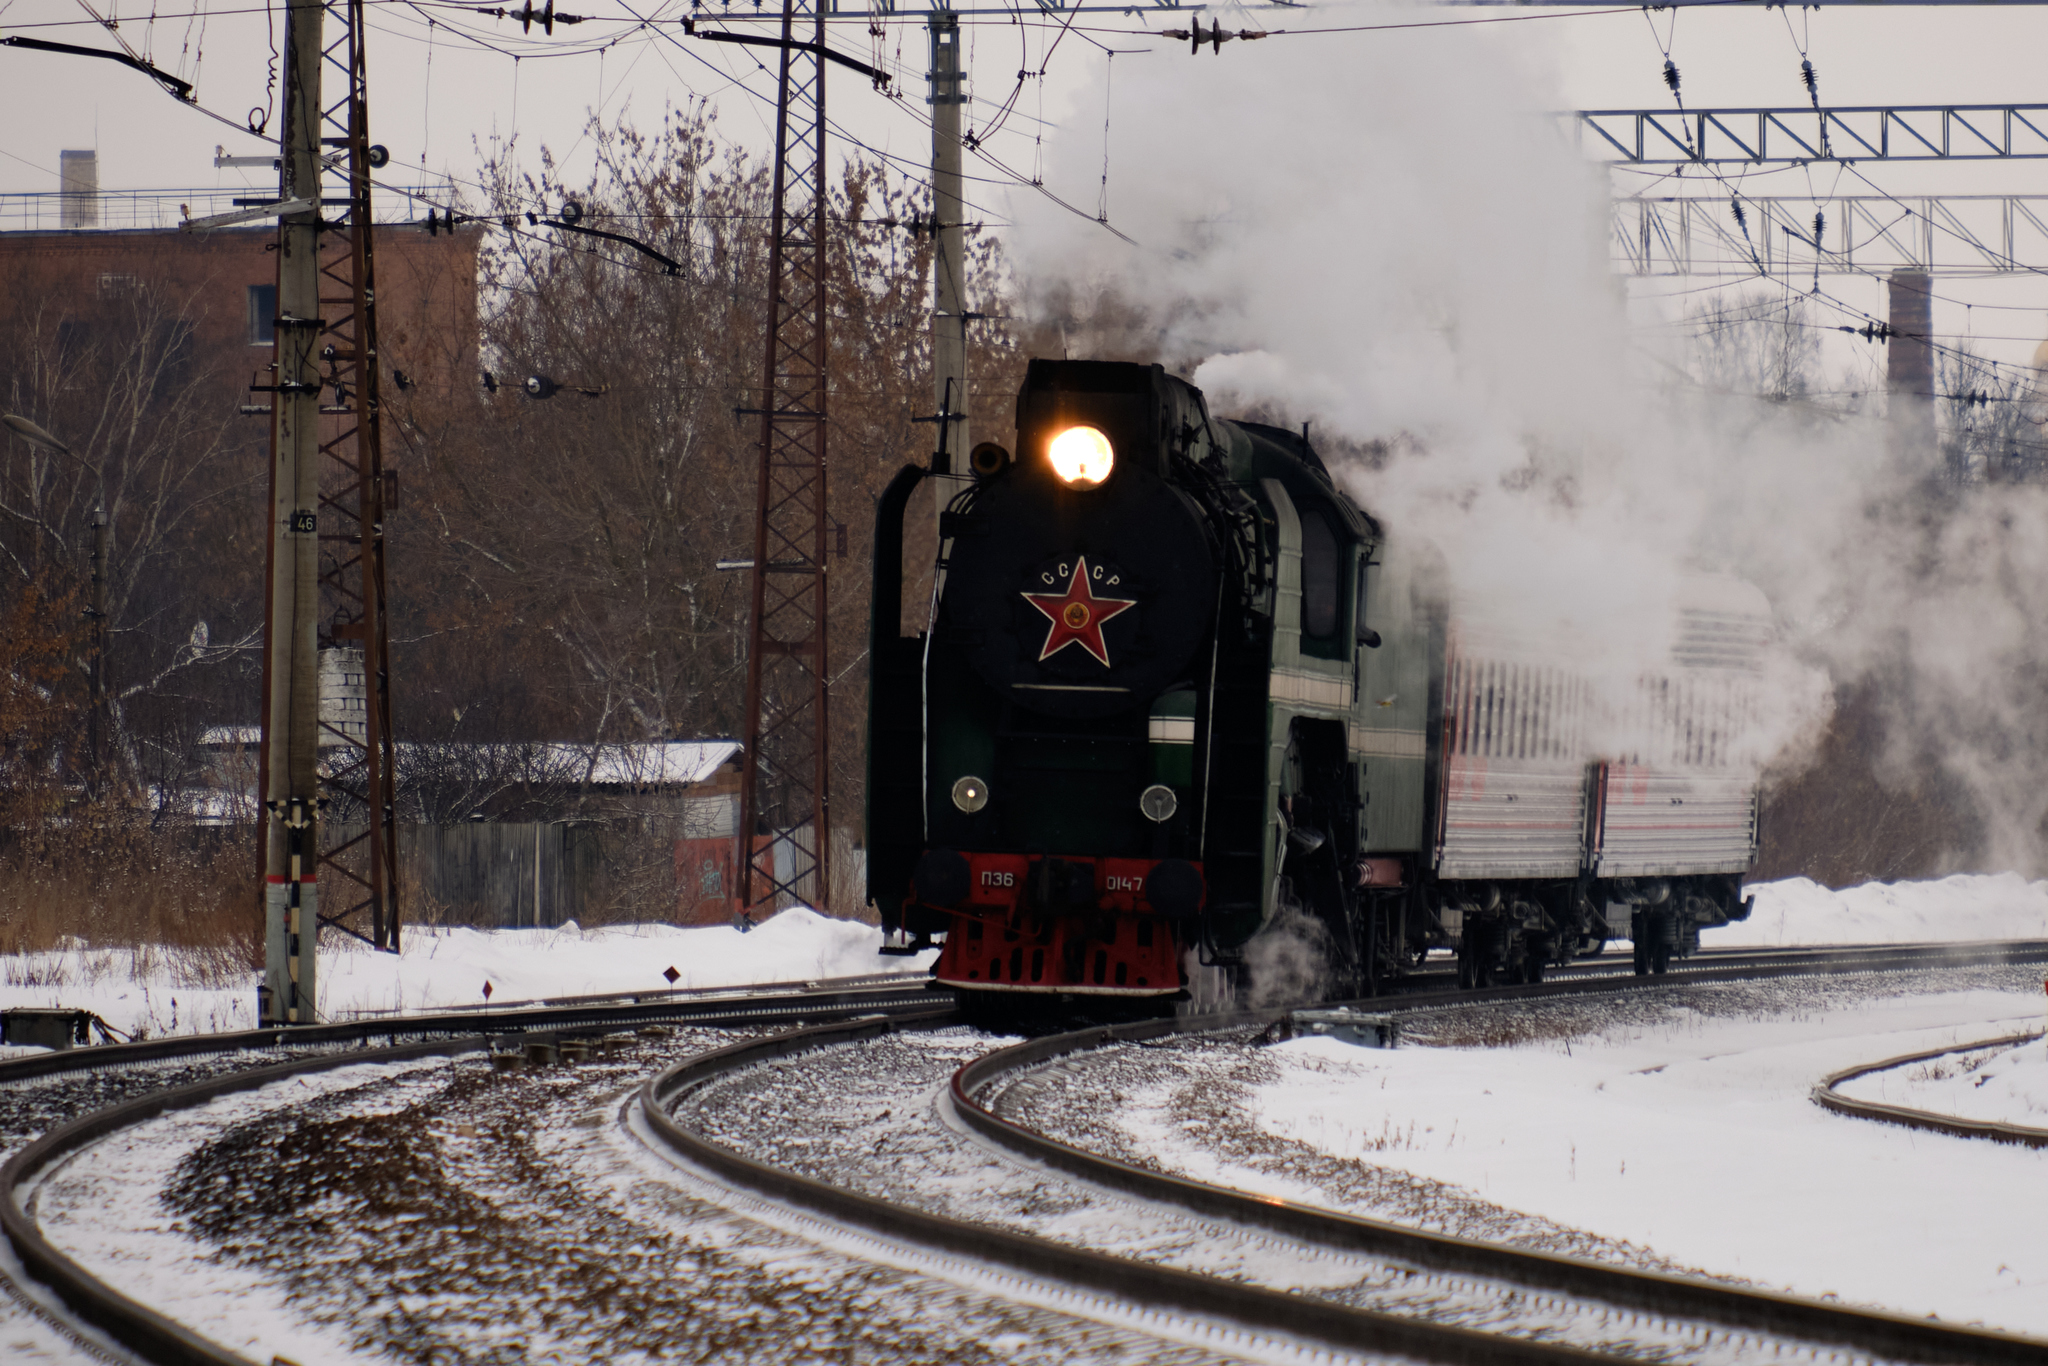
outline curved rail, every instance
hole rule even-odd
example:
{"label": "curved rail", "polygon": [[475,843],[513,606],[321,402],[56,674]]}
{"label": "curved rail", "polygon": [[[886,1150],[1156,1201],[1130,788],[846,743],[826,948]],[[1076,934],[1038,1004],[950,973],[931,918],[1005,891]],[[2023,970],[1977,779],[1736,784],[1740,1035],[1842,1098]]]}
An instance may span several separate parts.
{"label": "curved rail", "polygon": [[1963,1137],[1986,1139],[2038,1148],[2048,1147],[2048,1129],[1973,1119],[1846,1097],[1834,1088],[1858,1077],[1948,1055],[2023,1044],[2044,1038],[2043,1032],[2036,1030],[1990,1040],[1928,1050],[1843,1069],[1824,1078],[1811,1092],[1812,1099],[1823,1108],[1851,1117],[1890,1123]]}
{"label": "curved rail", "polygon": [[[41,1233],[23,1196],[51,1166],[92,1143],[157,1116],[297,1076],[363,1063],[386,1063],[486,1049],[506,1023],[465,1017],[458,1031],[447,1016],[190,1037],[38,1055],[10,1065],[65,1059],[70,1066],[42,1068],[27,1075],[124,1065],[170,1057],[290,1044],[344,1043],[382,1037],[393,1041],[386,1047],[332,1051],[222,1075],[143,1095],[73,1120],[30,1142],[0,1167],[0,1229],[29,1273],[53,1289],[76,1316],[159,1366],[257,1366],[108,1285],[57,1248]],[[846,1013],[848,993],[827,991],[769,997],[578,1010],[525,1012],[562,1032],[655,1022],[706,1025],[744,1025],[805,1018],[829,1011]],[[900,999],[892,1003],[896,1012],[951,1017],[951,1004],[934,1009],[921,988],[912,1013]],[[397,1036],[448,1033],[455,1036],[398,1044]],[[853,992],[871,1013],[876,1004]]]}
{"label": "curved rail", "polygon": [[[696,1056],[662,1072],[644,1084],[640,1104],[651,1129],[673,1152],[731,1184],[920,1247],[1002,1265],[1026,1275],[1178,1316],[1215,1319],[1291,1339],[1307,1339],[1348,1352],[1380,1352],[1463,1366],[1562,1366],[1605,1359],[1578,1349],[1443,1326],[1073,1247],[1043,1238],[912,1209],[789,1172],[693,1134],[669,1114],[675,1100],[731,1071],[837,1043],[859,1042],[899,1027],[894,1020],[859,1020],[798,1030]],[[950,1014],[919,1023],[942,1023]]]}
{"label": "curved rail", "polygon": [[226,1350],[100,1280],[45,1239],[19,1192],[54,1163],[101,1138],[170,1111],[198,1106],[216,1098],[305,1074],[363,1062],[393,1062],[487,1048],[484,1038],[433,1041],[366,1052],[344,1052],[227,1074],[166,1091],[156,1092],[101,1110],[53,1130],[21,1149],[0,1170],[0,1226],[29,1273],[54,1289],[76,1315],[159,1366],[256,1366],[251,1361]]}
{"label": "curved rail", "polygon": [[480,1012],[464,1009],[409,1016],[368,1018],[328,1024],[174,1036],[139,1042],[66,1049],[0,1061],[0,1084],[69,1072],[130,1066],[149,1061],[284,1046],[344,1045],[382,1038],[475,1035],[705,1021],[736,1023],[753,1014],[765,1021],[784,1021],[803,1015],[889,1010],[936,994],[928,978],[912,977],[900,984],[875,984],[872,978],[829,979],[797,985],[774,984],[761,988],[708,988],[692,993],[598,997],[531,1007]]}
{"label": "curved rail", "polygon": [[956,1072],[949,1091],[957,1114],[976,1132],[1012,1152],[1103,1188],[1336,1249],[1410,1261],[1432,1271],[1486,1277],[1644,1312],[1849,1347],[1888,1357],[1930,1362],[2033,1363],[2048,1361],[2048,1343],[1979,1329],[1958,1328],[1893,1314],[1844,1308],[1793,1297],[1458,1238],[1167,1175],[1086,1151],[1005,1119],[977,1101],[975,1095],[1009,1074],[1104,1045],[1269,1023],[1285,1011],[1246,1012],[1230,1021],[1164,1021],[1086,1030],[1030,1041],[985,1055]]}

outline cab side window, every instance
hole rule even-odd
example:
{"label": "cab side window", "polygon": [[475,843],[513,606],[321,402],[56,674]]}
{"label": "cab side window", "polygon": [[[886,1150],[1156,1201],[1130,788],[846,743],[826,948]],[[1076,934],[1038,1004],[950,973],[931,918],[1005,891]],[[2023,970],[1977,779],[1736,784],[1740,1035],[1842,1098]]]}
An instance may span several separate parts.
{"label": "cab side window", "polygon": [[1305,653],[1336,658],[1348,657],[1344,635],[1345,562],[1344,545],[1321,508],[1304,506],[1300,518],[1303,539],[1301,628]]}
{"label": "cab side window", "polygon": [[1358,640],[1363,643],[1376,638],[1377,633],[1372,630],[1368,617],[1368,581],[1367,576],[1369,563],[1367,554],[1362,553],[1357,560],[1355,588],[1353,600],[1354,604],[1355,633]]}

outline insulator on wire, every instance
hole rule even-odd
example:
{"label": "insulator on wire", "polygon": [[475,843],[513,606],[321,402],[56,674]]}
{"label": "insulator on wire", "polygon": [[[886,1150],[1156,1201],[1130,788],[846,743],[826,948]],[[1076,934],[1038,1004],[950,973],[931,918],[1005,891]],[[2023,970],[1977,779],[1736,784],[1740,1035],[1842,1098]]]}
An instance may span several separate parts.
{"label": "insulator on wire", "polygon": [[1811,61],[1803,58],[1801,65],[1801,76],[1803,83],[1811,98],[1817,100],[1817,76]]}
{"label": "insulator on wire", "polygon": [[[1267,31],[1241,30],[1235,32],[1225,31],[1220,28],[1220,21],[1212,21],[1212,29],[1205,34],[1196,23],[1191,29],[1171,29],[1159,31],[1159,36],[1169,39],[1190,41],[1190,55],[1198,55],[1203,45],[1208,44],[1219,54],[1223,43],[1237,40],[1254,41],[1270,36]],[[1019,72],[1020,79],[1040,73]]]}
{"label": "insulator on wire", "polygon": [[1738,198],[1731,197],[1731,208],[1734,219],[1738,226],[1747,232],[1746,214]]}
{"label": "insulator on wire", "polygon": [[1822,245],[1825,226],[1825,217],[1824,212],[1816,212],[1813,228],[1813,240],[1817,250]]}
{"label": "insulator on wire", "polygon": [[1680,89],[1680,71],[1668,56],[1663,69],[1663,78],[1669,89],[1676,95]]}

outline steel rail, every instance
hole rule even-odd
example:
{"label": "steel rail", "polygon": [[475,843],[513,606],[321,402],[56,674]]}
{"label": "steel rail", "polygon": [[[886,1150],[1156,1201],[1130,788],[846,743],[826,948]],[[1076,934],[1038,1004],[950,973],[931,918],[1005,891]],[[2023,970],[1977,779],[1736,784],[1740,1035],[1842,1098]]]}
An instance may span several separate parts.
{"label": "steel rail", "polygon": [[1835,1089],[1841,1084],[1862,1076],[1944,1056],[2023,1044],[2044,1038],[2043,1031],[2034,1030],[1990,1040],[1927,1050],[1871,1063],[1861,1064],[1830,1074],[1814,1087],[1810,1097],[1824,1109],[1854,1118],[1884,1122],[1961,1137],[1985,1139],[2037,1148],[2048,1147],[2048,1129],[1993,1121],[1983,1121],[1844,1096]]}
{"label": "steel rail", "polygon": [[[1848,975],[1887,971],[1924,971],[2048,962],[2048,940],[2011,940],[1951,944],[1719,951],[1713,960],[1675,960],[1667,974],[1638,975],[1617,957],[1613,971],[1573,970],[1578,964],[1567,965],[1564,974],[1539,983],[1467,990],[1391,991],[1378,997],[1331,1003],[1385,1011],[1634,990],[1664,985],[1733,983],[1783,977]],[[1599,960],[1584,960],[1589,967]]]}
{"label": "steel rail", "polygon": [[73,1314],[158,1366],[260,1366],[208,1340],[147,1305],[126,1296],[63,1253],[43,1235],[21,1191],[55,1163],[98,1140],[168,1112],[203,1104],[223,1096],[314,1072],[360,1063],[401,1061],[488,1048],[487,1038],[434,1040],[378,1050],[329,1054],[217,1076],[170,1090],[154,1092],[93,1113],[52,1130],[17,1152],[0,1170],[0,1226],[28,1273],[54,1290]]}
{"label": "steel rail", "polygon": [[[893,1031],[904,1021],[858,1020],[796,1030],[699,1055],[658,1073],[643,1086],[640,1106],[652,1133],[680,1157],[735,1186],[919,1248],[996,1264],[1032,1277],[1152,1310],[1199,1320],[1224,1319],[1236,1326],[1345,1351],[1389,1353],[1460,1366],[1557,1366],[1606,1360],[1594,1353],[1537,1341],[1509,1338],[1341,1305],[1333,1302],[1088,1250],[1038,1237],[913,1209],[787,1171],[691,1133],[669,1113],[673,1103],[729,1072],[838,1044],[855,1043]],[[957,1018],[950,1010],[914,1023],[929,1026]]]}
{"label": "steel rail", "polygon": [[[394,1062],[487,1049],[506,1031],[476,1027],[505,1021],[465,1017],[459,1030],[446,1015],[407,1021],[384,1021],[180,1038],[59,1052],[48,1057],[96,1056],[80,1069],[106,1068],[199,1053],[306,1043],[344,1043],[382,1037],[392,1040],[386,1047],[337,1050],[221,1075],[139,1096],[70,1121],[31,1141],[0,1167],[0,1228],[29,1274],[52,1289],[74,1315],[159,1366],[260,1366],[200,1336],[164,1314],[121,1293],[55,1247],[42,1233],[33,1216],[32,1191],[44,1172],[82,1148],[148,1119],[282,1080],[351,1065]],[[561,1012],[527,1012],[548,1018],[551,1032],[597,1032],[607,1027],[660,1022],[706,1026],[758,1024],[861,1009],[871,1021],[879,1003],[862,999],[863,993],[806,993],[679,1005],[664,1012],[651,1007],[584,1008],[567,1021]],[[893,1003],[897,1010],[914,1003],[916,1015],[951,1014],[950,1003],[936,1010],[928,1000]],[[452,1036],[400,1044],[397,1037],[422,1033]]]}
{"label": "steel rail", "polygon": [[716,1019],[730,1024],[748,1012],[766,1019],[787,1020],[805,1015],[891,1009],[907,998],[928,1000],[934,994],[927,979],[913,978],[900,986],[868,985],[869,978],[845,979],[858,985],[841,987],[829,978],[788,991],[773,983],[774,994],[760,995],[739,987],[714,989],[725,994],[657,1000],[638,996],[621,1005],[603,1005],[622,997],[593,997],[589,1001],[480,1012],[457,1010],[410,1016],[378,1017],[326,1024],[208,1034],[176,1035],[147,1041],[64,1049],[0,1062],[0,1085],[63,1073],[125,1067],[149,1061],[276,1047],[344,1045],[380,1038],[498,1034]]}
{"label": "steel rail", "polygon": [[[758,983],[680,988],[639,988],[607,992],[563,995],[438,1007],[436,1013],[449,1015],[486,1013],[526,1008],[575,1006],[609,1002],[642,1003],[686,1001],[863,988],[885,989],[927,985],[930,977],[911,972],[860,974],[835,978],[792,979]],[[408,1017],[404,1009],[353,1009],[340,1023]]]}
{"label": "steel rail", "polygon": [[[1057,1059],[1109,1045],[1277,1023],[1289,1013],[1282,1009],[1094,1028],[1033,1040],[990,1053],[958,1069],[948,1089],[955,1112],[974,1132],[1010,1152],[1096,1186],[1221,1220],[1351,1252],[1400,1259],[1436,1272],[1480,1276],[1646,1312],[1752,1332],[1762,1331],[1901,1359],[1927,1362],[2048,1363],[2048,1342],[1697,1280],[1458,1238],[1164,1174],[1073,1146],[1002,1117],[976,1098],[1006,1077]],[[1649,978],[1601,978],[1475,993],[1444,993],[1447,1002],[1576,994],[1689,981],[1788,976],[1806,969],[1786,964],[1762,969],[1722,969]],[[2009,961],[2001,952],[2037,953],[2044,945],[1981,945],[1988,961]],[[1370,1004],[1385,1008],[1394,1003],[1380,997]],[[1942,953],[1938,966],[1949,966],[1953,956]]]}

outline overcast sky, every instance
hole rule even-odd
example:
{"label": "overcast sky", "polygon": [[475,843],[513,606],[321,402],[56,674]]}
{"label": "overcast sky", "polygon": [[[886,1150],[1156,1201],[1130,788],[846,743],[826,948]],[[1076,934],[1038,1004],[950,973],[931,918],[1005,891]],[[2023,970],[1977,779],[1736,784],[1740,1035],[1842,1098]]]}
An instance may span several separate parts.
{"label": "overcast sky", "polygon": [[[1534,14],[1536,21],[1492,24],[1476,34],[1517,53],[1562,108],[1671,106],[1661,73],[1667,44],[1689,105],[1802,105],[1801,46],[1814,63],[1824,104],[1989,103],[2046,99],[2039,55],[2048,51],[2048,6],[1851,6],[1788,12],[1747,6],[1561,17],[1553,11],[1323,4],[1305,8],[1223,11],[1227,26],[1275,29]],[[575,171],[588,154],[581,130],[592,108],[654,124],[665,106],[710,97],[728,134],[765,146],[773,87],[748,50],[694,40],[681,33],[682,0],[562,0],[564,10],[593,17],[550,38],[459,4],[372,0],[372,135],[394,154],[387,180],[426,184],[473,180],[479,150],[514,135],[527,156],[546,144]],[[112,10],[93,0],[132,47],[196,86],[199,103],[229,123],[179,105],[146,77],[108,62],[0,48],[0,192],[54,190],[60,149],[96,148],[105,190],[263,185],[261,174],[213,168],[215,145],[243,155],[271,148],[239,126],[275,103],[267,88],[272,17],[252,0],[152,0],[127,0]],[[1176,64],[1223,100],[1298,105],[1303,119],[1315,118],[1314,94],[1285,85],[1287,43],[1403,49],[1473,39],[1475,30],[1430,28],[1292,37],[1190,58],[1184,45],[1144,35],[1186,18],[1145,10],[1082,16],[1046,58],[1058,28],[1040,17],[1023,27],[992,16],[970,22],[967,41],[976,101],[968,123],[984,128],[1017,85],[1018,69],[1047,67],[1046,80],[1027,80],[989,149],[1007,169],[1029,175],[1047,159],[1038,138],[1101,141],[1111,125],[1109,210],[1170,168],[1115,161],[1115,128],[1147,111],[1118,104],[1114,76],[1134,63]],[[922,20],[898,17],[876,38],[861,21],[834,24],[835,46],[895,71],[907,98],[890,100],[850,73],[834,73],[830,105],[841,130],[914,170],[928,158]],[[2041,276],[1943,281],[1937,329],[1975,336],[1982,353],[2024,360],[2048,327]],[[2048,161],[2011,164],[1861,168],[1889,193],[2048,193]],[[79,0],[0,0],[0,32],[106,48],[113,42]],[[1747,193],[1870,193],[1833,167],[1750,174]],[[972,164],[972,196],[987,219],[1002,221],[1021,192],[994,166]],[[1851,277],[1836,292],[1881,313],[1882,285]],[[1669,279],[1636,283],[1639,296],[1692,297],[1700,282]],[[1047,187],[1093,212],[1102,187],[1093,179]],[[1448,88],[1440,99],[1462,101],[1484,93]],[[1414,109],[1418,135],[1430,127],[1431,110]],[[1457,175],[1456,148],[1444,151],[1445,174]],[[1617,190],[1638,189],[1642,178],[1617,175]],[[1515,206],[1501,204],[1503,231],[1510,230]]]}

